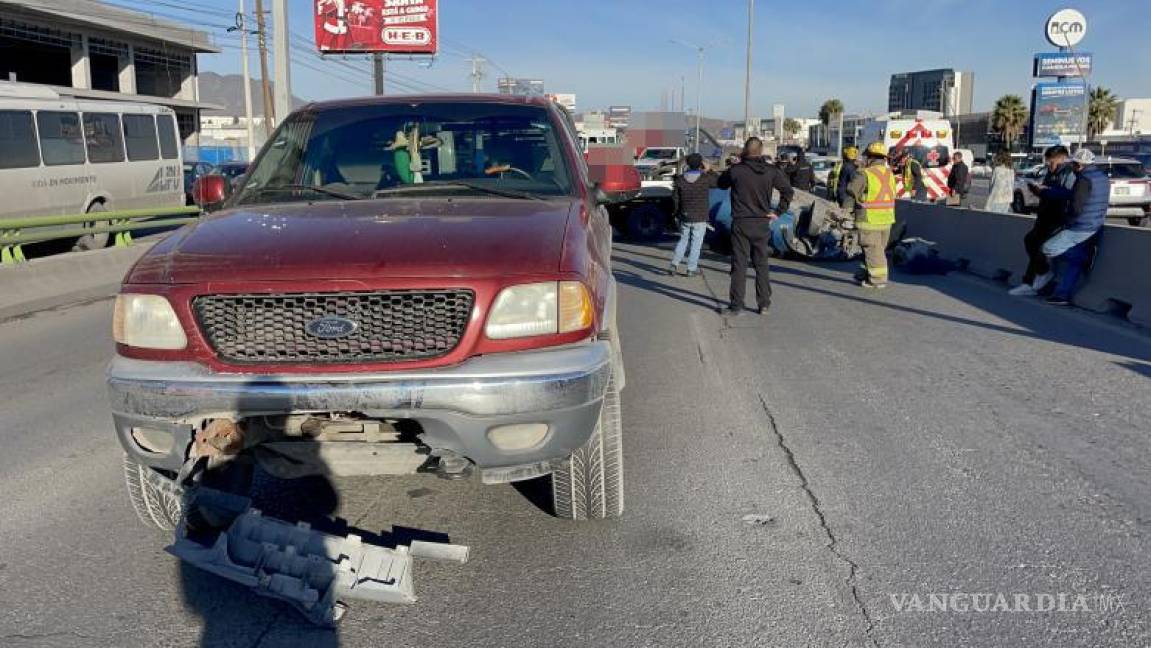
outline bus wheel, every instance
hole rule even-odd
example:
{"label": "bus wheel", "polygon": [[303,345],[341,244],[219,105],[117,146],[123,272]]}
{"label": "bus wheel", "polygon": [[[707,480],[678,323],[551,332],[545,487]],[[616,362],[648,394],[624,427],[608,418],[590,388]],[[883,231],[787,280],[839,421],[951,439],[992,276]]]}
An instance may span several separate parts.
{"label": "bus wheel", "polygon": [[[109,232],[103,232],[83,235],[77,239],[72,250],[77,251],[100,249],[105,247],[109,239]],[[100,213],[108,211],[104,203],[100,202],[93,202],[85,213]],[[98,227],[110,225],[110,221],[95,221],[85,225],[87,226]]]}

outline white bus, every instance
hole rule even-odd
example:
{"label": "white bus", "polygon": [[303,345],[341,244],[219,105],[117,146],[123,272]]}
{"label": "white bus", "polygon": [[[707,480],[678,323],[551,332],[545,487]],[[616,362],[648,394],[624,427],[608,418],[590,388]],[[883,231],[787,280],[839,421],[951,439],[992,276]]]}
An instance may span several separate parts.
{"label": "white bus", "polygon": [[[130,209],[179,207],[185,204],[180,143],[174,111],[157,105],[64,98],[50,89],[22,83],[0,82],[0,185],[5,198],[0,204],[0,219],[48,215],[65,215]],[[76,248],[89,249],[106,246],[108,234],[89,234],[76,241]]]}

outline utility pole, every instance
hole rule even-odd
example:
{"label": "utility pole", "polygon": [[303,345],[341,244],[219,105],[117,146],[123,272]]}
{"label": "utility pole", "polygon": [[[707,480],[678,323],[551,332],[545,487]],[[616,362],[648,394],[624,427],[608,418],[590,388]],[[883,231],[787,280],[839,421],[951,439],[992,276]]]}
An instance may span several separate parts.
{"label": "utility pole", "polygon": [[701,107],[703,80],[703,71],[704,47],[698,46],[698,81],[696,102],[695,129],[693,148],[693,153],[699,153],[700,147],[701,115]]}
{"label": "utility pole", "polygon": [[837,157],[842,157],[843,151],[844,123],[844,115],[842,110],[837,113],[838,118],[837,141]]}
{"label": "utility pole", "polygon": [[685,98],[686,92],[686,87],[685,76],[681,75],[680,100],[679,99],[680,112],[685,112],[686,108]]}
{"label": "utility pole", "polygon": [[380,96],[385,94],[386,54],[379,52],[373,53],[373,67],[374,89],[374,94]]}
{"label": "utility pole", "polygon": [[290,39],[288,27],[287,0],[273,0],[274,4],[273,19],[273,31],[275,66],[274,103],[276,113],[282,121],[292,111],[292,96],[290,75]]}
{"label": "utility pole", "polygon": [[251,90],[251,84],[249,64],[248,41],[248,32],[246,20],[245,0],[239,0],[239,9],[236,19],[236,29],[240,32],[241,44],[242,70],[243,82],[248,158],[249,162],[253,161],[256,153]]}
{"label": "utility pole", "polygon": [[257,28],[257,44],[260,62],[263,100],[264,126],[266,135],[270,137],[275,119],[275,111],[269,79],[269,74],[267,50],[267,35],[265,15],[263,7],[263,0],[255,0],[255,4]]}
{"label": "utility pole", "polygon": [[753,30],[754,20],[754,0],[748,0],[748,24],[746,54],[745,87],[744,90],[744,116],[745,134],[750,137],[753,134],[751,130],[751,81],[752,59]]}
{"label": "utility pole", "polygon": [[472,81],[472,93],[479,93],[481,88],[481,82],[486,75],[482,67],[486,63],[486,59],[478,55],[474,55],[471,59],[465,59],[472,64],[472,70],[469,76]]}

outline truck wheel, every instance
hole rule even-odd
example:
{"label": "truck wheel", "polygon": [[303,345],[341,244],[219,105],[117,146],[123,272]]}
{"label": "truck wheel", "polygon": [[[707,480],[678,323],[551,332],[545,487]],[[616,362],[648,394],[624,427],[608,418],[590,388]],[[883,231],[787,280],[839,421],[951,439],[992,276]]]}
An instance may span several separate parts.
{"label": "truck wheel", "polygon": [[[108,232],[89,234],[78,237],[72,250],[77,251],[100,249],[105,248],[110,237]],[[86,213],[100,213],[108,211],[105,204],[101,202],[94,202],[87,208]],[[91,224],[96,227],[109,225],[109,221],[96,221]]]}
{"label": "truck wheel", "polygon": [[125,479],[130,501],[137,515],[144,524],[166,531],[175,529],[183,510],[181,489],[174,483],[148,467],[137,463],[125,455],[123,463]]}
{"label": "truck wheel", "polygon": [[1128,217],[1127,221],[1130,226],[1137,227],[1142,227],[1146,226],[1149,216],[1142,216],[1140,217]]}
{"label": "truck wheel", "polygon": [[596,429],[586,445],[575,452],[551,475],[555,516],[575,520],[619,517],[624,509],[623,477],[622,426],[619,392],[614,379],[609,380]]}
{"label": "truck wheel", "polygon": [[657,239],[664,232],[668,218],[664,212],[654,204],[647,203],[638,206],[628,214],[626,226],[628,238],[637,241],[649,241]]}

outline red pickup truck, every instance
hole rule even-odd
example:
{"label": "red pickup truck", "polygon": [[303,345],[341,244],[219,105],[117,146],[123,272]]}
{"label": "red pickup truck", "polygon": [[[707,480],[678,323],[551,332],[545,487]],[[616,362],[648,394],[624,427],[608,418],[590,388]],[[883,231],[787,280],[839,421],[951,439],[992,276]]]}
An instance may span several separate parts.
{"label": "red pickup truck", "polygon": [[477,474],[483,483],[504,483],[550,475],[556,515],[574,519],[618,516],[624,508],[619,393],[625,383],[616,319],[616,285],[611,272],[611,228],[603,205],[637,187],[602,186],[591,179],[570,120],[563,110],[545,99],[465,95],[343,100],[305,105],[280,125],[234,192],[223,177],[203,177],[196,187],[197,198],[213,212],[155,245],[128,271],[114,309],[116,352],[107,376],[115,428],[125,451],[126,478],[133,503],[144,522],[171,529],[181,515],[180,492],[199,474],[233,465],[257,465],[276,477],[434,473],[452,478]]}

